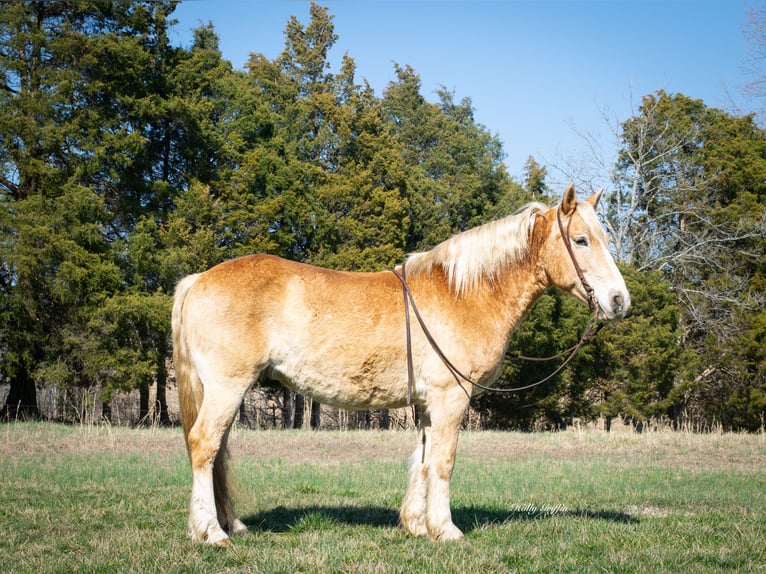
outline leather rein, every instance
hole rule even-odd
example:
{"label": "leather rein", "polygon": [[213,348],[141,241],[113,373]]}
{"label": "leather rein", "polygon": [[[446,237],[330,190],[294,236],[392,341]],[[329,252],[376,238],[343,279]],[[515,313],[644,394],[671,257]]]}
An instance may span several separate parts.
{"label": "leather rein", "polygon": [[463,374],[445,355],[428,329],[415,303],[414,297],[406,280],[406,264],[402,264],[401,273],[393,269],[392,273],[400,280],[403,289],[406,331],[408,383],[407,394],[407,405],[411,404],[414,381],[414,370],[411,341],[410,306],[427,340],[434,351],[453,376],[460,387],[468,394],[461,380],[473,386],[486,391],[506,393],[522,391],[538,386],[550,380],[562,372],[586,343],[593,339],[603,326],[598,320],[600,308],[593,289],[588,282],[575,256],[569,235],[569,230],[574,212],[571,213],[565,231],[561,215],[560,205],[557,211],[557,220],[561,236],[579,279],[586,293],[588,305],[592,314],[585,330],[579,341],[573,346],[553,356],[542,358],[536,358],[517,355],[521,360],[542,362],[556,359],[569,354],[556,370],[544,378],[534,383],[523,386],[510,388],[499,388],[485,386]]}

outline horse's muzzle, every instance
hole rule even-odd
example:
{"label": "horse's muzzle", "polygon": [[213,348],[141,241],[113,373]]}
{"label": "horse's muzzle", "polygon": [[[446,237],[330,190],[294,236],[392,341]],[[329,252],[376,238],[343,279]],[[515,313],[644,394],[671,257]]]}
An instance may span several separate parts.
{"label": "horse's muzzle", "polygon": [[623,318],[626,314],[630,306],[630,296],[627,292],[617,291],[612,291],[609,296],[609,312],[605,313],[609,319]]}

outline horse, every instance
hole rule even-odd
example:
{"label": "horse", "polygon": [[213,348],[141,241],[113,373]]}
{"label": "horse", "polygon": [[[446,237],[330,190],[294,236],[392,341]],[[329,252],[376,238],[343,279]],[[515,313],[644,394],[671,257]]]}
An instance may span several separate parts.
{"label": "horse", "polygon": [[[377,409],[419,405],[421,414],[417,445],[411,460],[409,482],[399,514],[401,527],[410,535],[440,540],[457,540],[464,535],[451,519],[450,484],[460,427],[474,387],[461,382],[438,355],[442,354],[476,385],[490,385],[498,376],[511,333],[542,293],[554,286],[595,307],[599,319],[623,318],[630,305],[630,295],[608,248],[609,241],[595,213],[601,192],[579,201],[571,184],[556,207],[532,202],[514,214],[454,235],[429,251],[412,254],[397,269],[370,273],[334,271],[259,253],[225,261],[201,273],[183,278],[176,287],[172,312],[172,341],[183,431],[192,472],[188,533],[194,541],[227,546],[232,535],[246,533],[247,527],[236,515],[227,484],[227,437],[246,391],[260,380],[274,378],[292,390],[325,404],[350,409]],[[438,354],[422,328],[405,329],[405,316],[417,311],[439,347]],[[408,290],[415,308],[406,305]]]}

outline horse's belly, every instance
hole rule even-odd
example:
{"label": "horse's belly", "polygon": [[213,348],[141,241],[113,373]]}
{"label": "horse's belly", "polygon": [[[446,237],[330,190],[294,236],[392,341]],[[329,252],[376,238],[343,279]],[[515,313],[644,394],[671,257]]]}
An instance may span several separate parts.
{"label": "horse's belly", "polygon": [[326,405],[355,410],[374,408],[396,408],[406,405],[406,379],[402,378],[402,369],[386,368],[380,362],[371,359],[359,364],[354,364],[328,356],[326,359],[317,363],[286,361],[272,367],[266,376],[277,380],[295,392],[308,396]]}

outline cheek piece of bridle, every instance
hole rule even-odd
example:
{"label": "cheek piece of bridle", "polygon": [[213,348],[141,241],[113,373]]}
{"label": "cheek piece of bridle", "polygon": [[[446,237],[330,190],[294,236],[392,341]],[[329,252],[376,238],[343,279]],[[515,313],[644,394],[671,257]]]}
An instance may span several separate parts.
{"label": "cheek piece of bridle", "polygon": [[562,222],[560,205],[557,212],[557,221],[562,239],[587,297],[587,301],[591,314],[588,324],[578,343],[567,349],[550,357],[538,358],[516,355],[520,360],[544,362],[557,359],[568,354],[566,358],[556,370],[544,378],[534,383],[523,386],[510,388],[498,388],[485,386],[463,374],[444,354],[427,327],[418,309],[406,279],[406,265],[402,263],[401,272],[390,270],[401,282],[403,288],[406,332],[408,384],[407,393],[407,405],[411,404],[414,381],[414,370],[411,343],[410,306],[427,340],[436,354],[451,373],[460,387],[469,395],[461,381],[486,391],[501,392],[517,392],[538,386],[550,380],[562,372],[584,345],[595,337],[604,324],[598,322],[600,308],[594,291],[588,282],[575,256],[569,233],[574,210],[570,213],[566,231]]}

